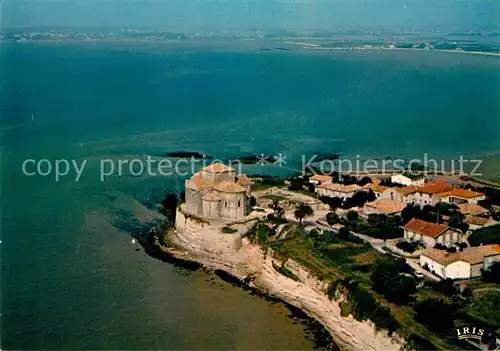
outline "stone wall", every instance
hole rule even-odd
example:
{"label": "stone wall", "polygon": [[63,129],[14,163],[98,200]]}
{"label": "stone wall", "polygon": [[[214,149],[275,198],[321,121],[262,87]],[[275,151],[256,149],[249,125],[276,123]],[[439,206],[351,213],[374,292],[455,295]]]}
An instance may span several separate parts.
{"label": "stone wall", "polygon": [[180,240],[187,242],[192,246],[207,252],[216,253],[221,253],[238,250],[242,245],[242,238],[240,233],[225,233],[221,232],[221,226],[215,226],[211,224],[207,220],[185,213],[182,209],[178,209],[176,215],[176,229]]}

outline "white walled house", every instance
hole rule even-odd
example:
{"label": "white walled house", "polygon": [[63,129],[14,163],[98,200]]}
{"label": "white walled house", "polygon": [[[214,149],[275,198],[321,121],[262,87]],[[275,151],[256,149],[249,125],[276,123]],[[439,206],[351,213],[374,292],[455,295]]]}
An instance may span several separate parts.
{"label": "white walled house", "polygon": [[469,216],[471,217],[466,217],[465,221],[469,224],[469,228],[467,232],[471,233],[475,230],[481,229],[481,228],[490,226],[498,224],[499,223],[491,218],[478,217],[474,216]]}
{"label": "white walled house", "polygon": [[462,233],[455,229],[442,224],[433,223],[414,218],[401,228],[404,230],[404,238],[408,241],[421,242],[425,243],[426,247],[434,247],[437,243],[449,247],[454,247],[456,242],[461,243],[462,241]]}
{"label": "white walled house", "polygon": [[331,176],[319,174],[315,174],[309,178],[309,183],[316,185],[327,182],[331,182],[332,180]]}
{"label": "white walled house", "polygon": [[425,250],[420,257],[420,265],[427,268],[432,272],[444,279],[466,279],[478,277],[482,276],[482,270],[487,270],[493,262],[500,262],[500,245],[485,245],[483,246],[466,248],[461,252],[449,253],[444,250],[433,249],[433,248]]}
{"label": "white walled house", "polygon": [[316,192],[318,196],[337,197],[344,199],[350,198],[356,193],[360,191],[366,191],[363,187],[355,184],[351,185],[346,185],[334,183],[330,181],[326,182],[320,184],[316,186]]}
{"label": "white walled house", "polygon": [[408,174],[403,174],[392,175],[391,178],[391,182],[396,184],[400,184],[406,186],[423,186],[425,183],[425,177],[423,176],[415,176]]}
{"label": "white walled house", "polygon": [[458,211],[464,215],[469,216],[469,215],[474,216],[482,216],[487,215],[490,211],[487,209],[477,204],[473,203],[464,203],[462,204],[458,204]]}
{"label": "white walled house", "polygon": [[397,189],[388,187],[377,184],[372,184],[368,187],[374,192],[377,200],[382,199],[396,200],[397,194]]}
{"label": "white walled house", "polygon": [[476,204],[480,201],[485,200],[486,198],[485,194],[474,191],[468,189],[460,188],[455,188],[453,190],[437,194],[440,197],[440,201],[449,203],[454,204],[462,204],[467,203],[472,204]]}
{"label": "white walled house", "polygon": [[441,201],[441,197],[437,194],[448,192],[453,190],[455,188],[453,186],[445,182],[441,181],[434,181],[426,183],[423,187],[419,187],[408,196],[408,203],[412,203],[421,207],[428,205],[434,206]]}
{"label": "white walled house", "polygon": [[414,186],[410,186],[408,187],[394,188],[395,192],[395,195],[394,200],[399,202],[403,202],[408,203],[406,204],[412,203],[412,196],[418,189],[419,188]]}
{"label": "white walled house", "polygon": [[389,216],[400,215],[402,211],[406,206],[406,204],[402,202],[397,202],[390,199],[381,199],[366,203],[365,204],[362,211],[364,215],[377,214],[383,214]]}

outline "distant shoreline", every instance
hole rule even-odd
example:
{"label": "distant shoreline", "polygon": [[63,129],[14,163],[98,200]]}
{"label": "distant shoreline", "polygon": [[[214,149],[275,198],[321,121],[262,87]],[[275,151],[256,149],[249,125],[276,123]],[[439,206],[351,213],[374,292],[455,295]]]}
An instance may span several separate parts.
{"label": "distant shoreline", "polygon": [[371,47],[367,48],[361,47],[329,47],[315,46],[314,44],[300,43],[296,43],[288,42],[288,44],[303,45],[301,48],[307,50],[344,51],[402,51],[425,52],[438,52],[457,53],[478,55],[495,56],[500,56],[500,53],[491,52],[473,51],[456,50],[436,49],[427,50],[423,49],[403,48],[397,48]]}
{"label": "distant shoreline", "polygon": [[[146,43],[177,44],[202,43],[206,44],[223,43],[227,44],[232,43],[248,42],[250,40],[242,39],[233,41],[226,38],[209,38],[206,40],[188,40],[166,39],[144,38],[104,38],[102,39],[70,39],[32,40],[18,41],[0,40],[0,44],[7,43],[17,44],[30,43],[55,43],[59,44],[67,42],[72,44],[79,43],[88,43],[92,44],[101,43],[128,43],[132,42],[139,43]],[[396,47],[392,48],[375,46],[371,47],[326,47],[319,44],[303,42],[284,41],[283,43],[289,45],[294,45],[296,49],[324,51],[399,51],[422,52],[438,52],[457,53],[477,55],[493,56],[500,57],[500,52],[480,51],[452,50],[448,49],[429,49],[429,50],[418,48],[400,48]],[[296,50],[279,47],[271,48],[255,48],[254,51],[277,51],[284,52]],[[280,42],[279,40],[271,39],[261,39],[261,41],[271,41]],[[259,41],[259,39],[255,39],[251,41]]]}

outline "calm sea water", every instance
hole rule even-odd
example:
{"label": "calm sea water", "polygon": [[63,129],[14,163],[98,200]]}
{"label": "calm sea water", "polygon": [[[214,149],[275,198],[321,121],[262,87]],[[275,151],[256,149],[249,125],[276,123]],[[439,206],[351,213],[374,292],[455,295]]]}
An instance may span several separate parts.
{"label": "calm sea water", "polygon": [[[289,311],[279,303],[273,305],[202,272],[188,272],[150,258],[130,243],[130,235],[162,218],[152,208],[166,192],[182,190],[183,177],[132,176],[128,172],[99,181],[99,161],[105,158],[115,161],[178,150],[200,151],[221,158],[256,152],[283,152],[289,159],[288,167],[275,172],[289,172],[299,167],[301,153],[332,152],[366,156],[419,156],[426,152],[437,157],[495,154],[500,150],[499,58],[458,54],[401,52],[264,52],[226,48],[222,49],[152,44],[63,44],[3,44],[0,51],[2,158],[1,216],[2,246],[2,346],[7,349],[312,349],[314,343],[304,336],[304,327],[288,317]],[[80,182],[74,182],[74,171],[57,183],[53,177],[27,177],[21,173],[21,163],[26,159],[69,159],[88,162]],[[255,165],[249,171],[264,172]]]}

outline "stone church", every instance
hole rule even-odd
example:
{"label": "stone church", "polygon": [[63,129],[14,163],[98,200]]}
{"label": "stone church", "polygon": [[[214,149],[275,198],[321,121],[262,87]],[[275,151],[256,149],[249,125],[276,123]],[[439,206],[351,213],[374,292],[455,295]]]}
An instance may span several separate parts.
{"label": "stone church", "polygon": [[244,174],[236,175],[234,169],[221,163],[215,163],[211,165],[203,168],[189,179],[185,182],[186,192],[184,210],[197,216],[210,219],[218,219],[235,220],[240,219],[248,215],[251,211],[250,200],[251,192],[250,187],[252,183],[250,179]]}

